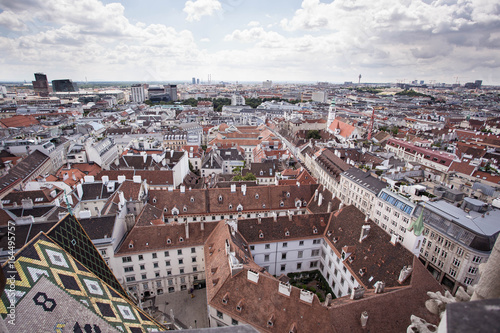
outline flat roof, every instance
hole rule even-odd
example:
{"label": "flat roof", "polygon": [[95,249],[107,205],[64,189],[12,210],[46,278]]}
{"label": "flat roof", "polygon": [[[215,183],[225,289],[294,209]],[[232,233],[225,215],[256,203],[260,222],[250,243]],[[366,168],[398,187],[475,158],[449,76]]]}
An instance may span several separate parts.
{"label": "flat roof", "polygon": [[425,208],[430,210],[463,227],[477,234],[481,235],[490,236],[500,232],[500,210],[494,208],[491,210],[484,213],[473,211],[466,212],[460,208],[453,205],[443,200],[437,200],[439,201],[429,202],[431,201],[425,203]]}

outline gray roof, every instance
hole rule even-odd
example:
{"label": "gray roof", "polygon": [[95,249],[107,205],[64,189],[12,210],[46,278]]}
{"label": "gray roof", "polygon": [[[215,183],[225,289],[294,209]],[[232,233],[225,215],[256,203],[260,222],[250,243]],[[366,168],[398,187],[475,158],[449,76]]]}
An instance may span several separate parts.
{"label": "gray roof", "polygon": [[342,173],[343,176],[358,184],[360,186],[373,193],[377,194],[388,185],[384,182],[383,182],[372,176],[370,172],[366,172],[360,169],[356,168],[352,168]]}
{"label": "gray roof", "polygon": [[479,235],[490,236],[500,232],[500,210],[496,209],[492,209],[486,213],[480,213],[472,210],[467,212],[456,206],[449,203],[444,200],[440,200],[432,202],[425,202],[425,208],[441,216],[450,221],[452,221],[460,226],[473,232]]}

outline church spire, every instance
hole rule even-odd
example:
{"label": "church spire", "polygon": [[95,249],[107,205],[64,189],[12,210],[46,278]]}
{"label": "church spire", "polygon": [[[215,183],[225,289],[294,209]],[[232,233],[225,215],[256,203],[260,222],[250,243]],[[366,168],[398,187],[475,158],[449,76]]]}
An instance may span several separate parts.
{"label": "church spire", "polygon": [[335,97],[333,97],[330,104],[328,116],[327,129],[328,129],[336,117],[336,101]]}
{"label": "church spire", "polygon": [[422,233],[424,228],[423,217],[423,213],[425,206],[426,205],[424,205],[419,216],[415,221],[411,222],[410,226],[409,226],[408,230],[411,231],[413,230],[414,235],[416,236],[420,236]]}

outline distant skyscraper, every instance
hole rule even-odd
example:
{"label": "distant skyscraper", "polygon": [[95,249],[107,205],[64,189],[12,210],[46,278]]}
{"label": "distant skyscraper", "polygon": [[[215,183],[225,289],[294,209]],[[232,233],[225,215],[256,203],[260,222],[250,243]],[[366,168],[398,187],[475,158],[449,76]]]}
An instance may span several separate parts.
{"label": "distant skyscraper", "polygon": [[41,73],[36,73],[34,74],[35,78],[35,81],[32,81],[33,87],[36,94],[42,97],[48,97],[50,91],[48,82],[47,77],[45,74]]}
{"label": "distant skyscraper", "polygon": [[272,81],[268,80],[265,81],[264,80],[262,84],[263,88],[270,89],[272,86]]}
{"label": "distant skyscraper", "polygon": [[131,86],[131,100],[136,103],[143,103],[146,98],[145,93],[145,86],[142,84],[136,84]]}
{"label": "distant skyscraper", "polygon": [[198,86],[200,83],[200,79],[198,77],[197,82]]}
{"label": "distant skyscraper", "polygon": [[192,79],[192,84],[195,85],[196,83],[196,79],[194,76]]}
{"label": "distant skyscraper", "polygon": [[60,80],[52,80],[52,88],[53,92],[73,92],[78,91],[78,89],[77,84],[72,82],[72,80],[68,79],[62,79]]}

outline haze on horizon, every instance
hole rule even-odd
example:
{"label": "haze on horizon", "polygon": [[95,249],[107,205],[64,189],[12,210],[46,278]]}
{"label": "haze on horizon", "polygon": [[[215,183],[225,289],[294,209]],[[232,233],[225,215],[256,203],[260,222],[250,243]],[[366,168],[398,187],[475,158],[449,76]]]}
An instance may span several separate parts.
{"label": "haze on horizon", "polygon": [[154,0],[139,1],[59,0],[0,0],[0,81],[32,81],[34,72],[44,72],[51,79],[71,78],[75,81],[180,81],[188,81],[193,77],[205,80],[210,73],[213,81],[303,81],[356,82],[360,73],[364,82],[390,82],[420,80],[453,83],[463,83],[480,79],[486,85],[498,85],[500,64],[500,6],[492,0],[466,0],[458,2],[449,0],[408,0],[404,1],[338,0],[327,2],[316,0],[278,0],[270,2],[259,0],[208,0],[168,1]]}

